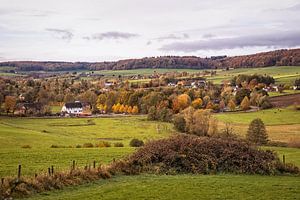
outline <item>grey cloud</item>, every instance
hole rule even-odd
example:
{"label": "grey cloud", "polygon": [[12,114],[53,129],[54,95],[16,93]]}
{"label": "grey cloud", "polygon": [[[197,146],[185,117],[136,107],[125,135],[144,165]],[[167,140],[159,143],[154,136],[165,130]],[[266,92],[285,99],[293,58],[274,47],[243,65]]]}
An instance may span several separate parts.
{"label": "grey cloud", "polygon": [[211,38],[215,37],[215,35],[210,33],[206,33],[208,34],[205,34],[201,37],[206,38]]}
{"label": "grey cloud", "polygon": [[48,28],[45,30],[52,33],[54,37],[65,40],[70,40],[72,39],[74,35],[71,31],[64,29],[62,29]]}
{"label": "grey cloud", "polygon": [[110,32],[98,33],[91,36],[87,36],[83,37],[83,39],[90,40],[96,40],[113,39],[115,40],[120,39],[129,39],[134,38],[140,36],[137,34],[130,33],[124,32],[112,31]]}
{"label": "grey cloud", "polygon": [[300,11],[300,4],[296,4],[296,5],[286,8],[285,10],[294,11]]}
{"label": "grey cloud", "polygon": [[241,37],[225,38],[215,39],[203,40],[183,42],[177,42],[168,44],[161,47],[160,50],[167,51],[193,52],[201,50],[216,50],[231,49],[249,47],[295,47],[300,45],[300,31],[287,31],[285,32],[276,32],[269,34],[261,35],[239,36]]}
{"label": "grey cloud", "polygon": [[173,40],[177,40],[188,39],[189,37],[189,35],[185,33],[179,35],[177,34],[169,34],[169,35],[156,38],[152,39],[158,41]]}

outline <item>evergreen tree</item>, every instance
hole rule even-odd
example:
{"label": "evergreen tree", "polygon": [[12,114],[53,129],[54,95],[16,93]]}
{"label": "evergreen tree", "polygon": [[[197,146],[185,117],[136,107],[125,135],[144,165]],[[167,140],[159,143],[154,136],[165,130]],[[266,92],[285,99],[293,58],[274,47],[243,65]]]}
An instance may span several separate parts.
{"label": "evergreen tree", "polygon": [[258,118],[252,121],[249,126],[246,137],[248,141],[249,141],[255,144],[262,145],[267,143],[268,141],[268,137],[266,129],[264,124],[262,120]]}

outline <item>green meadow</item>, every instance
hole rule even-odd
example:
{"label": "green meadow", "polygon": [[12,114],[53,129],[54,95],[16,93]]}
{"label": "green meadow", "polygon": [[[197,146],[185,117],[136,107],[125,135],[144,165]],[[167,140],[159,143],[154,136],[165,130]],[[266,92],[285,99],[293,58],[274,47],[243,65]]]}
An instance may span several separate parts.
{"label": "green meadow", "polygon": [[[147,121],[145,117],[137,117],[99,118],[88,119],[90,118],[61,118],[55,119],[39,118],[35,119],[31,118],[8,118],[4,117],[0,118],[0,177],[12,175],[16,175],[16,169],[19,163],[23,165],[23,175],[30,175],[41,172],[45,172],[49,166],[53,165],[59,169],[68,169],[72,161],[75,160],[79,166],[83,166],[87,164],[91,164],[94,160],[98,163],[108,163],[114,159],[118,159],[134,151],[134,148],[129,147],[129,143],[132,138],[137,138],[145,141],[166,137],[172,133],[172,124]],[[96,144],[103,141],[111,143],[111,147],[75,148],[77,145],[81,145],[88,143]],[[116,142],[122,142],[125,147],[113,147]],[[50,148],[53,144],[62,148]],[[21,148],[28,145],[32,148]]]}
{"label": "green meadow", "polygon": [[174,200],[189,199],[242,199],[251,200],[264,199],[268,200],[275,199],[298,199],[300,196],[300,181],[299,177],[287,176],[268,176],[246,175],[191,175],[163,175],[159,176],[155,175],[123,176],[116,177],[108,180],[102,180],[88,184],[40,194],[27,199],[30,200],[51,200],[49,199],[64,200],[71,199],[75,200],[88,199],[86,200],[125,199],[156,199],[165,200],[170,199]]}

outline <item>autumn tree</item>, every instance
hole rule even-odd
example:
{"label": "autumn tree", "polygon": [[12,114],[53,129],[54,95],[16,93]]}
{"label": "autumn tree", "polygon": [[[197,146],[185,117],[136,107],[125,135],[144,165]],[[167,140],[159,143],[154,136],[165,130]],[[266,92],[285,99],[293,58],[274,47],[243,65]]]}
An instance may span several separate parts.
{"label": "autumn tree", "polygon": [[190,124],[190,133],[193,134],[200,136],[208,136],[210,124],[211,113],[209,111],[205,110],[196,110],[193,115],[193,122],[194,123]]}
{"label": "autumn tree", "polygon": [[233,99],[230,99],[227,106],[229,107],[230,111],[234,111],[236,109],[236,105]]}
{"label": "autumn tree", "polygon": [[7,114],[10,112],[14,113],[16,106],[16,101],[17,103],[16,97],[12,96],[7,96],[5,97],[4,108]]}
{"label": "autumn tree", "polygon": [[139,112],[139,110],[137,106],[133,106],[132,110],[132,114],[138,114]]}
{"label": "autumn tree", "polygon": [[248,141],[249,141],[255,144],[262,145],[267,144],[268,140],[268,137],[266,129],[264,124],[262,120],[258,118],[252,121],[249,126],[246,137]]}
{"label": "autumn tree", "polygon": [[193,108],[198,109],[200,109],[203,103],[202,99],[201,98],[197,98],[191,103],[193,104],[191,104]]}
{"label": "autumn tree", "polygon": [[250,102],[248,97],[246,96],[245,96],[241,103],[241,109],[244,110],[244,111],[249,109],[250,107]]}
{"label": "autumn tree", "polygon": [[179,95],[175,100],[174,98],[173,104],[173,108],[174,112],[179,112],[180,110],[184,110],[186,108],[190,105],[191,101],[190,97],[186,94],[183,94]]}
{"label": "autumn tree", "polygon": [[224,100],[221,100],[219,104],[219,107],[221,111],[224,111],[226,105],[225,104]]}

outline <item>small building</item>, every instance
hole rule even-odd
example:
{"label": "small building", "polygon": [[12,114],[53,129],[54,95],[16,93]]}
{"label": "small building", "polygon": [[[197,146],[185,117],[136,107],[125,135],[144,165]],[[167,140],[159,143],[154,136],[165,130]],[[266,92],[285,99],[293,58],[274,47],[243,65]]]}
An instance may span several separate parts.
{"label": "small building", "polygon": [[40,114],[42,111],[44,107],[42,103],[37,102],[35,103],[21,103],[17,104],[16,108],[17,106],[16,113],[18,114],[25,115],[29,115]]}
{"label": "small building", "polygon": [[75,102],[64,103],[66,104],[62,107],[61,112],[64,115],[68,114],[69,115],[77,115],[75,116],[84,115],[91,115],[91,104],[86,102],[75,101]]}

